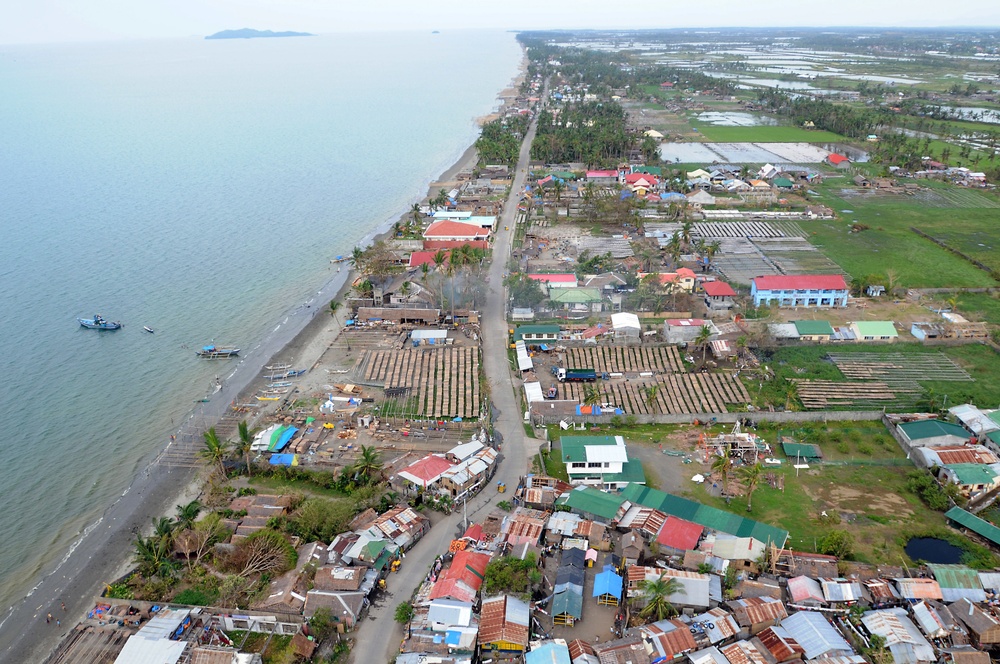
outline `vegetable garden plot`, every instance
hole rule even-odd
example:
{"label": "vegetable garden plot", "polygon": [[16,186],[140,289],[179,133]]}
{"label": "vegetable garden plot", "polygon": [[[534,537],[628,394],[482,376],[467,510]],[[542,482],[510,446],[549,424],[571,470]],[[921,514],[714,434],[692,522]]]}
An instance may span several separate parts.
{"label": "vegetable garden plot", "polygon": [[569,383],[560,386],[560,398],[583,402],[592,390],[598,390],[601,401],[620,407],[628,414],[695,414],[728,413],[727,404],[737,404],[742,408],[749,400],[749,396],[742,382],[730,373],[673,373],[642,379],[633,379],[628,381],[600,382],[595,384]]}
{"label": "vegetable garden plot", "polygon": [[481,403],[479,376],[479,349],[474,347],[421,347],[411,349],[366,351],[358,365],[361,369],[361,378],[368,382],[382,382],[388,391],[406,387],[407,410],[414,415],[420,415],[431,418],[476,418],[480,415]]}
{"label": "vegetable garden plot", "polygon": [[694,224],[692,228],[693,233],[705,238],[743,238],[756,237],[771,238],[784,236],[784,232],[768,222],[750,221],[730,221],[728,222],[699,222]]}
{"label": "vegetable garden plot", "polygon": [[943,353],[865,353],[832,353],[828,356],[848,379],[863,379],[883,381],[888,384],[901,383],[912,383],[918,381],[949,381],[970,382],[975,381],[964,369]]}
{"label": "vegetable garden plot", "polygon": [[598,346],[595,347],[569,348],[566,352],[566,368],[582,369],[593,368],[597,373],[638,372],[684,372],[684,367],[676,346]]}

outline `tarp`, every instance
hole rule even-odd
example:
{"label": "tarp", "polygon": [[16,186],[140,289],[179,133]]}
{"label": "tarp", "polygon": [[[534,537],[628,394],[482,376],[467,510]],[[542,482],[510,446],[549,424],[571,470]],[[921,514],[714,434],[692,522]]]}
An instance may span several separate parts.
{"label": "tarp", "polygon": [[270,465],[294,466],[298,466],[297,455],[292,454],[273,454],[270,458]]}
{"label": "tarp", "polygon": [[[272,437],[272,444],[269,450],[272,451],[282,451],[298,431],[298,429],[294,427],[288,427],[278,436],[277,432]],[[277,436],[277,440],[275,442],[275,436]]]}
{"label": "tarp", "polygon": [[623,584],[623,578],[610,569],[606,567],[604,571],[595,576],[594,587],[592,593],[592,597],[599,597],[606,594],[610,594],[617,599],[621,599]]}

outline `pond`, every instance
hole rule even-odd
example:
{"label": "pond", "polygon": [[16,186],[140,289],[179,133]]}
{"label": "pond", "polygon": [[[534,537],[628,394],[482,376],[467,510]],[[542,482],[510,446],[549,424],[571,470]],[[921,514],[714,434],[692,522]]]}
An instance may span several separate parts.
{"label": "pond", "polygon": [[929,563],[950,564],[960,564],[962,560],[963,549],[947,541],[938,538],[924,537],[916,537],[909,540],[904,548],[905,553],[914,561],[922,560]]}

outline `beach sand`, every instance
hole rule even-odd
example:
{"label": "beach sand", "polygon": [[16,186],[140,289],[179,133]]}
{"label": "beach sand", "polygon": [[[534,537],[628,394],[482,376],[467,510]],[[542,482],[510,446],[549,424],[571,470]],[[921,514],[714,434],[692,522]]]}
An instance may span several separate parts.
{"label": "beach sand", "polygon": [[[78,541],[53,571],[49,571],[24,599],[16,604],[0,625],[0,663],[43,662],[92,607],[106,584],[122,577],[132,569],[132,542],[137,533],[148,532],[152,519],[175,513],[175,506],[197,498],[206,478],[204,470],[162,464],[154,461]],[[286,340],[275,339],[270,346],[264,344],[251,366],[241,366],[238,375],[229,380],[219,394],[212,397],[213,408],[203,409],[203,417],[211,417],[213,410],[221,415],[232,401],[244,402],[252,397],[259,382],[260,368],[268,363],[285,362],[299,368],[346,360],[328,355],[342,328],[330,313],[329,300],[343,298],[355,276],[345,267],[342,272],[334,272],[327,284],[314,297],[291,313],[289,327],[299,324],[301,328]],[[476,149],[471,145],[455,163],[430,184],[425,202],[442,187],[455,184],[457,173],[472,168],[476,162]],[[325,370],[309,371],[296,386],[303,395],[319,390],[333,379]],[[386,224],[373,238],[378,239],[389,236],[393,224]],[[44,622],[49,611],[63,622],[61,627]],[[410,215],[405,211],[398,217],[402,221]],[[508,89],[504,102],[514,96]],[[273,409],[263,408],[258,418]],[[60,608],[60,602],[66,603],[66,612]]]}

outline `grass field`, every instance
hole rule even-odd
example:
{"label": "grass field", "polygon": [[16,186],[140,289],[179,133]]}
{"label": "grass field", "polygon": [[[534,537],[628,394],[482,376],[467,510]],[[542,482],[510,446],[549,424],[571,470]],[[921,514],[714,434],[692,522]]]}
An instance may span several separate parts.
{"label": "grass field", "polygon": [[697,129],[706,140],[712,142],[753,142],[764,143],[775,142],[779,143],[788,142],[819,143],[838,142],[846,140],[843,136],[827,131],[808,130],[791,126],[761,126],[739,127],[714,125],[696,122]]}
{"label": "grass field", "polygon": [[992,296],[988,293],[960,293],[958,297],[957,311],[971,320],[982,320],[995,325],[1000,325],[1000,298]]}
{"label": "grass field", "polygon": [[[1000,252],[990,251],[989,235],[994,233],[997,213],[992,207],[992,199],[976,192],[933,189],[931,193],[936,195],[929,202],[917,197],[885,196],[878,194],[855,196],[845,180],[831,179],[819,187],[821,201],[838,212],[841,219],[837,221],[823,221],[807,226],[810,241],[851,275],[884,275],[888,268],[895,272],[901,287],[989,287],[997,284],[989,274],[910,230],[911,225],[988,265],[1000,269]],[[936,205],[932,201],[960,194],[967,205],[978,200],[967,196],[972,193],[980,198],[984,207],[955,209]],[[855,222],[869,226],[868,230],[851,234],[849,224]]]}
{"label": "grass field", "polygon": [[831,351],[839,354],[858,353],[942,353],[956,362],[973,378],[973,382],[961,382],[936,380],[918,381],[922,388],[932,390],[942,399],[947,395],[949,404],[969,402],[980,404],[1000,404],[1000,382],[995,379],[1000,373],[1000,356],[988,346],[977,344],[948,347],[929,347],[914,343],[896,343],[891,346],[858,344],[850,346],[806,346],[782,348],[764,356],[765,363],[775,371],[776,379],[762,384],[753,381],[747,382],[747,388],[758,407],[765,407],[768,403],[782,406],[786,403],[785,380],[808,379],[842,381],[846,379],[837,367],[825,359]]}

